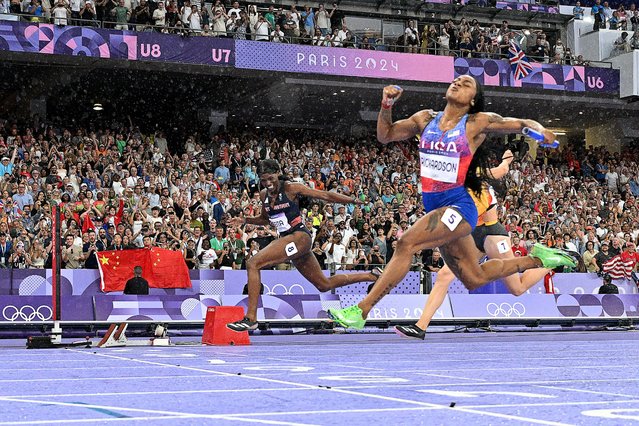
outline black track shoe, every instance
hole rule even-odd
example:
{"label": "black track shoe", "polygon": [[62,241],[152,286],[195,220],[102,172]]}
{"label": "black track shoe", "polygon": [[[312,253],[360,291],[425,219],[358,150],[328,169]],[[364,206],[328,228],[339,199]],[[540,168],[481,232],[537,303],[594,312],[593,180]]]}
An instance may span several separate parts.
{"label": "black track shoe", "polygon": [[420,328],[415,325],[396,325],[395,328],[395,333],[402,337],[411,339],[415,339],[424,340],[425,338],[426,332]]}
{"label": "black track shoe", "polygon": [[255,330],[258,328],[258,321],[252,321],[245,316],[242,320],[227,324],[226,327],[231,330],[238,332],[242,332],[246,331]]}

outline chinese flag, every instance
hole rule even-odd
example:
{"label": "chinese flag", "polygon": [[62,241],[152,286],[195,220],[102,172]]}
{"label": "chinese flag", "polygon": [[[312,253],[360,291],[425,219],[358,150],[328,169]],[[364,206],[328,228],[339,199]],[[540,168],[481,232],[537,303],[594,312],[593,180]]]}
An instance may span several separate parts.
{"label": "chinese flag", "polygon": [[142,276],[147,280],[150,288],[191,288],[191,283],[187,267],[181,252],[156,248],[151,249],[141,249],[114,251],[103,251],[97,253],[98,263],[101,279],[101,288],[102,292],[123,291],[127,281],[133,277],[133,268],[140,265],[143,270]]}

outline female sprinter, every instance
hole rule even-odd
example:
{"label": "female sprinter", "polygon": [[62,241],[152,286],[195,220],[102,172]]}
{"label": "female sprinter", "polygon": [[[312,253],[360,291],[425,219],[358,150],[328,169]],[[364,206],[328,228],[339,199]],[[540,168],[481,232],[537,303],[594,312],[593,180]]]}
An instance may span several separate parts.
{"label": "female sprinter", "polygon": [[246,262],[248,277],[248,296],[249,300],[246,317],[239,321],[227,324],[228,329],[240,332],[250,330],[254,330],[258,327],[257,316],[257,307],[261,287],[260,270],[290,260],[298,271],[319,290],[323,292],[339,287],[362,281],[375,281],[381,272],[380,270],[362,273],[343,274],[325,277],[315,256],[312,252],[312,241],[310,232],[305,226],[299,210],[298,198],[303,196],[335,203],[344,203],[361,204],[360,200],[333,192],[315,190],[300,184],[288,182],[283,179],[278,162],[274,160],[262,160],[259,166],[260,181],[265,187],[260,194],[263,208],[260,216],[250,217],[237,217],[229,219],[229,223],[235,226],[244,224],[265,225],[270,224],[277,229],[280,238],[276,239]]}
{"label": "female sprinter", "polygon": [[[474,200],[478,210],[479,218],[476,227],[471,234],[478,250],[491,259],[511,259],[515,257],[511,248],[510,237],[503,225],[499,222],[496,206],[497,200],[491,186],[485,185],[480,197],[476,197],[472,191],[469,191]],[[395,326],[396,333],[403,337],[423,340],[428,326],[437,309],[442,305],[450,285],[455,277],[452,271],[446,265],[438,272],[434,286],[428,298],[422,314],[416,324],[404,326]],[[502,278],[511,293],[517,296],[521,295],[546,275],[551,269],[539,268],[528,270],[521,275],[515,274]],[[507,174],[513,156],[511,151],[507,150],[503,155],[501,165],[490,169],[490,175],[498,180]],[[469,171],[473,169],[471,164]]]}
{"label": "female sprinter", "polygon": [[477,224],[478,214],[476,206],[465,185],[477,193],[481,193],[482,177],[487,171],[482,166],[480,176],[472,172],[466,180],[466,175],[474,153],[484,140],[487,132],[518,133],[526,126],[543,134],[545,139],[542,143],[552,144],[556,136],[536,121],[512,118],[504,118],[496,114],[482,112],[484,104],[483,89],[473,77],[465,75],[455,79],[447,89],[446,96],[447,104],[443,112],[435,113],[431,110],[422,110],[407,119],[392,123],[391,106],[401,97],[402,89],[397,86],[385,86],[377,126],[378,140],[383,143],[405,140],[421,134],[419,146],[423,200],[427,214],[416,222],[399,240],[395,254],[365,299],[357,305],[342,309],[330,309],[329,314],[336,322],[346,327],[363,328],[369,312],[408,272],[413,254],[420,250],[439,247],[445,262],[455,275],[471,290],[497,279],[533,268],[542,267],[552,268],[562,265],[575,265],[573,258],[559,250],[535,246],[529,256],[509,260],[492,259],[481,265],[477,264],[476,250],[471,233]]}

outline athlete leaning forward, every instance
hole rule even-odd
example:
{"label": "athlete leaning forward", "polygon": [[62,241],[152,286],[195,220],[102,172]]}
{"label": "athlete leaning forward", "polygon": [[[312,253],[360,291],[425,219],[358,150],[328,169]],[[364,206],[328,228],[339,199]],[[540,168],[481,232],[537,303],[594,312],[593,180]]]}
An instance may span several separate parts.
{"label": "athlete leaning forward", "polygon": [[260,270],[289,261],[293,264],[298,271],[321,292],[362,281],[375,281],[382,272],[377,268],[370,272],[334,275],[328,278],[324,275],[318,261],[312,251],[312,241],[310,232],[305,226],[299,207],[299,198],[303,196],[334,203],[349,204],[363,204],[359,199],[332,192],[316,190],[301,184],[286,181],[281,172],[278,162],[274,160],[264,160],[259,163],[259,175],[261,183],[265,188],[260,193],[262,204],[261,215],[253,217],[236,217],[229,219],[229,223],[235,226],[246,224],[261,225],[271,225],[278,230],[279,237],[247,261],[248,287],[248,305],[246,315],[242,320],[227,324],[229,329],[239,332],[258,329],[257,309],[261,288]]}
{"label": "athlete leaning forward", "polygon": [[534,268],[554,268],[558,266],[575,266],[575,260],[563,251],[535,245],[528,256],[510,259],[492,259],[480,265],[477,261],[477,250],[471,233],[477,224],[478,210],[467,188],[479,196],[488,171],[486,157],[479,154],[471,166],[478,171],[467,175],[474,154],[485,139],[487,133],[520,133],[526,126],[544,135],[544,144],[553,145],[556,135],[534,120],[505,118],[493,113],[483,112],[484,104],[483,87],[471,76],[460,76],[453,81],[446,92],[447,103],[443,112],[436,113],[431,110],[421,110],[405,120],[392,121],[392,105],[401,97],[402,89],[397,86],[384,87],[382,102],[377,124],[377,138],[382,143],[407,140],[420,134],[419,149],[421,170],[422,198],[427,214],[421,218],[399,239],[395,253],[368,295],[359,304],[343,309],[329,309],[329,315],[339,324],[347,327],[362,328],[371,309],[400,282],[409,270],[413,254],[420,250],[438,247],[447,265],[470,291],[489,282]]}
{"label": "athlete leaning forward", "polygon": [[[479,196],[469,189],[469,193],[473,198],[479,214],[477,225],[471,234],[478,252],[478,261],[486,256],[490,259],[515,259],[508,232],[498,219],[496,190],[490,185],[491,179],[483,186]],[[404,337],[424,340],[426,330],[437,309],[441,306],[455,277],[448,265],[444,265],[437,274],[433,288],[428,297],[423,312],[416,324],[403,326],[399,325],[395,327],[397,334]],[[524,293],[552,270],[544,268],[534,268],[526,271],[522,274],[514,274],[501,279],[512,294],[518,296]],[[513,153],[508,149],[502,156],[502,162],[496,167],[490,169],[489,174],[496,182],[508,173],[510,163],[513,161]],[[473,173],[472,164],[467,173]]]}

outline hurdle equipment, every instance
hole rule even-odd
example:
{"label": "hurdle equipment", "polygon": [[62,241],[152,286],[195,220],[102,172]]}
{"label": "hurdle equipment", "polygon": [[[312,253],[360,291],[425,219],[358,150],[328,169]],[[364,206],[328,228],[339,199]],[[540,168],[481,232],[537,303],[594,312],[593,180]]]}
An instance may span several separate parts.
{"label": "hurdle equipment", "polygon": [[97,347],[105,348],[114,347],[139,346],[170,346],[170,339],[168,335],[167,325],[157,324],[154,332],[155,336],[146,340],[131,340],[126,337],[126,331],[129,323],[121,323],[119,324],[111,324],[105,335],[97,345]]}
{"label": "hurdle equipment", "polygon": [[250,345],[250,340],[248,331],[240,332],[233,331],[227,328],[225,324],[241,320],[244,316],[244,309],[239,306],[215,306],[213,307],[208,307],[207,311],[202,339],[202,343],[208,345]]}

